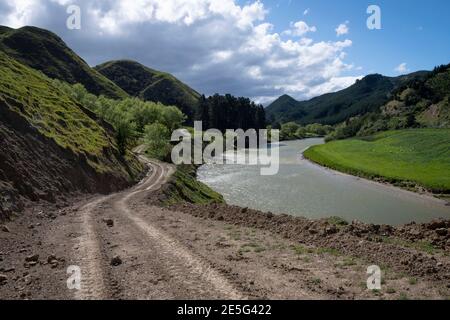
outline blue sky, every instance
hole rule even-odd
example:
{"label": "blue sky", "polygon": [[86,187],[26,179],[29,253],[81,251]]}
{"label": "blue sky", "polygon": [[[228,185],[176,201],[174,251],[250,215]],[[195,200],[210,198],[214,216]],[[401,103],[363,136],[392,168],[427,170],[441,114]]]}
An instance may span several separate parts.
{"label": "blue sky", "polygon": [[[376,73],[392,76],[425,69],[431,70],[436,65],[450,63],[450,0],[346,0],[342,1],[328,0],[92,0],[1,0],[0,5],[0,24],[16,28],[27,25],[33,25],[53,31],[92,66],[111,60],[132,59],[152,68],[171,73],[198,91],[207,95],[217,93],[248,97],[266,105],[284,93],[302,100],[348,87],[367,74]],[[367,7],[373,3],[381,8],[382,30],[369,30],[366,25]],[[69,29],[66,24],[68,16],[67,9],[71,4],[80,8],[81,29]],[[339,37],[335,29],[342,24],[341,31]]]}
{"label": "blue sky", "polygon": [[[303,20],[309,24],[317,27],[317,32],[308,35],[315,40],[328,40],[336,38],[335,27],[348,20],[350,32],[346,36],[353,41],[352,47],[347,50],[348,60],[361,67],[364,74],[375,72],[393,76],[399,74],[394,69],[401,63],[406,63],[409,70],[413,71],[432,68],[436,65],[450,63],[450,1],[444,0],[378,0],[374,1],[354,0],[335,1],[329,0],[263,0],[264,5],[269,9],[267,20],[273,23],[277,32],[281,32],[289,27],[291,21]],[[366,26],[367,15],[366,10],[370,4],[376,4],[381,8],[382,18],[382,30],[369,30]],[[308,15],[303,14],[308,8]]]}

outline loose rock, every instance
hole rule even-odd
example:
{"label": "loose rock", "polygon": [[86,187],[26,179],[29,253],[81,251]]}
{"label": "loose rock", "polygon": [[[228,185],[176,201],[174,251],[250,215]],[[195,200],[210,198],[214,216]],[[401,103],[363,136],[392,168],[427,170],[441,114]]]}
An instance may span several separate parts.
{"label": "loose rock", "polygon": [[37,254],[33,255],[31,255],[26,257],[25,260],[25,261],[30,263],[31,262],[37,263],[39,260],[39,255]]}
{"label": "loose rock", "polygon": [[111,259],[111,263],[109,263],[113,266],[118,266],[122,264],[123,263],[122,259],[118,256],[116,256]]}

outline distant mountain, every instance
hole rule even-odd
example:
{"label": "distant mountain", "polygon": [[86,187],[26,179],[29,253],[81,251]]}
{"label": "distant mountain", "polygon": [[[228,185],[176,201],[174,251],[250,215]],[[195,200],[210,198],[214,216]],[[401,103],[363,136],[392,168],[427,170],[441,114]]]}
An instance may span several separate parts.
{"label": "distant mountain", "polygon": [[116,84],[129,94],[140,98],[147,101],[161,102],[166,105],[174,105],[178,107],[187,115],[190,120],[194,118],[199,102],[200,94],[170,74],[151,69],[135,61],[123,60],[119,61],[110,61],[95,67],[96,70]]}
{"label": "distant mountain", "polygon": [[427,74],[426,70],[408,75],[394,78],[390,77],[386,77],[378,74],[369,75],[360,80],[357,80],[355,84],[343,90],[333,93],[326,94],[307,101],[298,101],[287,95],[282,96],[275,101],[266,108],[267,119],[271,122],[275,122],[284,123],[293,121],[302,124],[320,123],[333,125],[344,121],[354,116],[377,110],[384,104],[389,101],[391,92],[402,84],[414,79],[423,79]]}
{"label": "distant mountain", "polygon": [[61,38],[49,31],[34,27],[25,27],[18,29],[13,29],[2,26],[0,28],[0,50],[21,63],[32,68],[40,71],[49,77],[58,79],[67,82],[71,84],[80,83],[90,92],[96,95],[104,95],[111,98],[123,98],[129,96],[121,89],[111,81],[93,69],[81,58],[68,47]]}
{"label": "distant mountain", "polygon": [[137,180],[144,167],[135,158],[128,154],[125,159],[120,155],[115,138],[115,134],[112,127],[99,119],[92,113],[75,102],[68,94],[58,89],[47,76],[20,63],[0,51],[0,220],[9,216],[12,211],[20,211],[24,199],[35,201],[43,199],[52,202],[68,193],[75,192],[102,192],[107,193],[127,187]]}

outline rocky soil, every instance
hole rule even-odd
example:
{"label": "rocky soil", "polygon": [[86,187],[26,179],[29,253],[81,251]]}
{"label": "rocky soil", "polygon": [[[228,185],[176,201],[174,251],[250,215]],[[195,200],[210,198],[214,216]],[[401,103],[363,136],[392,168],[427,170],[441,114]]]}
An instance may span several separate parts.
{"label": "rocky soil", "polygon": [[[162,192],[158,191],[173,171],[172,167],[154,162],[148,177],[135,187],[117,194],[74,199],[64,207],[54,206],[32,207],[14,221],[0,226],[0,299],[285,299],[448,299],[450,295],[450,266],[448,235],[449,221],[437,221],[426,224],[412,224],[398,228],[363,224],[358,222],[347,223],[337,218],[318,221],[260,212],[251,209],[215,204],[200,206],[185,204],[161,208]],[[374,264],[382,269],[382,290],[367,290],[367,267]],[[82,290],[70,290],[67,286],[67,268],[75,265],[82,269]]]}

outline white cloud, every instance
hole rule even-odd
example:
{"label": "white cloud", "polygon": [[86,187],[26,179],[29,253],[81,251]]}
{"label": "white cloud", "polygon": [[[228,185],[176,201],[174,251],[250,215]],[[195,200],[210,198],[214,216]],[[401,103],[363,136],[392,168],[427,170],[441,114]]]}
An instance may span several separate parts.
{"label": "white cloud", "polygon": [[346,21],[346,22],[339,25],[335,30],[338,37],[349,33],[349,26],[348,28],[349,21]]}
{"label": "white cloud", "polygon": [[394,69],[397,73],[402,74],[406,73],[410,71],[407,67],[407,63],[402,63],[399,65]]}
{"label": "white cloud", "polygon": [[317,28],[314,26],[309,26],[306,22],[302,21],[297,21],[299,22],[291,23],[291,29],[285,31],[282,33],[286,35],[299,36],[303,36],[307,33],[312,32],[316,32]]}
{"label": "white cloud", "polygon": [[310,10],[309,8],[308,8],[304,10],[303,15],[305,15],[305,16],[309,14]]}
{"label": "white cloud", "polygon": [[301,20],[292,24],[289,39],[283,39],[266,19],[267,11],[261,1],[253,1],[241,6],[233,0],[106,0],[102,1],[74,0],[69,2],[80,5],[82,12],[82,29],[78,31],[67,30],[65,26],[67,0],[8,0],[12,4],[5,9],[4,3],[0,4],[0,20],[14,27],[30,24],[50,29],[58,34],[78,53],[92,65],[115,59],[134,59],[150,67],[172,73],[194,88],[205,94],[226,93],[251,97],[258,101],[266,101],[285,93],[301,99],[341,89],[350,85],[359,77],[347,75],[354,70],[353,64],[345,62],[345,51],[352,45],[352,41],[314,41],[305,35],[314,32],[318,29]]}

